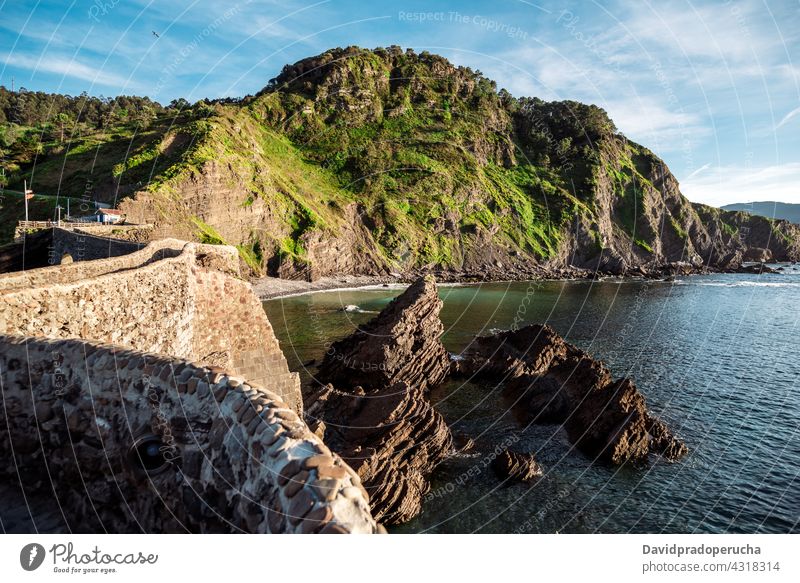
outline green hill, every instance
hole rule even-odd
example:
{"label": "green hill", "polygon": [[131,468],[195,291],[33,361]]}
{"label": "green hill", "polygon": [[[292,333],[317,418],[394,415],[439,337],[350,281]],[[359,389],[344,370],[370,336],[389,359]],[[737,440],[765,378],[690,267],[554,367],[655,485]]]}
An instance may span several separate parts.
{"label": "green hill", "polygon": [[22,162],[11,145],[10,185],[32,176],[37,191],[95,199],[120,205],[130,220],[153,223],[162,234],[237,245],[252,269],[289,277],[313,277],[343,273],[378,273],[424,268],[483,274],[526,273],[539,267],[582,266],[618,273],[680,261],[723,267],[738,261],[749,247],[770,248],[776,258],[796,258],[800,252],[798,230],[789,224],[689,204],[665,164],[646,148],[624,138],[601,108],[570,101],[552,102],[511,96],[477,71],[453,65],[440,56],[392,47],[370,50],[354,47],[332,50],[285,67],[259,94],[236,101],[199,103],[189,108],[161,109],[146,122],[125,119],[78,133],[69,143],[43,142],[35,159]]}

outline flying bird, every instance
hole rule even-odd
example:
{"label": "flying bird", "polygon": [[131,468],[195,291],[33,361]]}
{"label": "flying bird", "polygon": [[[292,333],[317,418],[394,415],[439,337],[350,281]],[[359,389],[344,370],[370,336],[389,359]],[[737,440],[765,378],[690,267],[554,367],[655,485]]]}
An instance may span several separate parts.
{"label": "flying bird", "polygon": [[152,31],[152,33],[156,38],[160,38],[160,35],[154,31]]}

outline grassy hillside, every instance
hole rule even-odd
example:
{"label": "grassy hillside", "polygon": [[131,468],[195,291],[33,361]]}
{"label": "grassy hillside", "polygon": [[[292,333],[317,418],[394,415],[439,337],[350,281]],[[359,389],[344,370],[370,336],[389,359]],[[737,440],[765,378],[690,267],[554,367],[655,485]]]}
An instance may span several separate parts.
{"label": "grassy hillside", "polygon": [[[231,102],[202,102],[188,108],[163,109],[144,119],[108,117],[102,127],[76,123],[67,139],[52,126],[26,129],[7,124],[7,133],[28,136],[5,145],[2,161],[10,186],[31,179],[37,191],[124,204],[132,216],[157,224],[163,232],[237,245],[245,261],[257,272],[266,269],[291,276],[313,265],[317,273],[429,267],[479,271],[496,265],[596,265],[623,272],[630,266],[681,260],[713,263],[748,241],[731,236],[738,224],[732,213],[703,217],[683,198],[665,164],[644,147],[625,139],[600,107],[573,102],[544,102],[535,98],[514,98],[476,70],[454,66],[441,57],[392,47],[371,51],[354,47],[333,50],[288,66],[257,95]],[[780,232],[778,254],[789,253],[794,232],[767,222],[766,232]],[[704,219],[715,225],[710,233]]]}

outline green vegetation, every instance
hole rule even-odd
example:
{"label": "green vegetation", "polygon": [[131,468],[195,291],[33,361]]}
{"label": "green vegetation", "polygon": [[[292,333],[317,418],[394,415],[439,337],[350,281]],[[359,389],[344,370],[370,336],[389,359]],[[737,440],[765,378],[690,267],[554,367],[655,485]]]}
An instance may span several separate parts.
{"label": "green vegetation", "polygon": [[729,224],[724,221],[720,221],[720,225],[723,231],[729,236],[734,237],[738,235],[738,229],[733,225]]}
{"label": "green vegetation", "polygon": [[[651,220],[659,193],[654,183],[664,164],[648,150],[622,137],[603,109],[571,101],[546,102],[536,98],[515,98],[478,72],[425,52],[417,54],[394,47],[369,51],[351,47],[332,50],[286,68],[258,94],[241,100],[203,101],[193,105],[178,100],[165,108],[146,99],[123,97],[107,100],[0,91],[0,179],[13,187],[32,179],[37,191],[116,203],[119,196],[141,195],[160,220],[192,230],[198,241],[217,244],[230,243],[236,245],[244,263],[259,274],[274,257],[301,265],[308,264],[312,242],[365,226],[386,264],[400,268],[430,265],[457,267],[492,248],[545,261],[561,254],[579,222],[589,235],[586,252],[600,253],[605,246],[600,225],[610,218],[616,237],[623,233],[642,250],[652,253],[658,236]],[[202,207],[207,201],[211,207],[227,204],[245,228],[235,235],[220,222],[230,217]],[[669,215],[670,226],[682,240],[689,237],[684,227],[695,218]],[[740,223],[696,211],[717,221],[726,232]]]}
{"label": "green vegetation", "polygon": [[260,243],[256,241],[248,245],[237,245],[236,247],[240,256],[247,266],[252,270],[254,274],[261,275],[263,272],[263,268],[264,258]]}
{"label": "green vegetation", "polygon": [[681,226],[679,222],[675,220],[671,215],[669,219],[670,220],[670,224],[674,231],[680,238],[684,240],[688,239],[688,233]]}
{"label": "green vegetation", "polygon": [[228,245],[222,237],[216,230],[215,228],[207,224],[201,219],[197,217],[192,217],[192,222],[196,228],[197,236],[200,242],[205,244],[220,245]]}

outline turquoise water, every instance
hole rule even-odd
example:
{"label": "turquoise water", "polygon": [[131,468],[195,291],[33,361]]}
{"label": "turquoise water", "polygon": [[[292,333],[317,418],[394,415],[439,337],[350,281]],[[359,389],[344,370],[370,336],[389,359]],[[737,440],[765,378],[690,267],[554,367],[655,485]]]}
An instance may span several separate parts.
{"label": "turquoise water", "polygon": [[[652,407],[687,443],[692,453],[678,464],[656,459],[643,468],[616,468],[591,464],[569,444],[559,426],[524,426],[517,422],[496,386],[452,382],[434,391],[430,397],[453,429],[470,435],[479,444],[474,453],[451,457],[436,470],[422,514],[394,532],[704,532],[797,532],[800,515],[800,329],[800,269],[789,267],[784,275],[698,275],[672,283],[639,281],[500,283],[440,288],[445,346],[456,354],[476,335],[510,327],[513,321],[548,323],[571,342],[608,363],[615,376],[632,376]],[[314,369],[302,364],[323,356],[325,342],[345,335],[368,320],[402,289],[376,289],[318,293],[270,301],[264,304],[292,368],[307,377]],[[534,484],[501,485],[488,467],[493,447],[499,443],[536,454],[546,474]],[[360,312],[341,312],[344,305],[358,305]]]}

